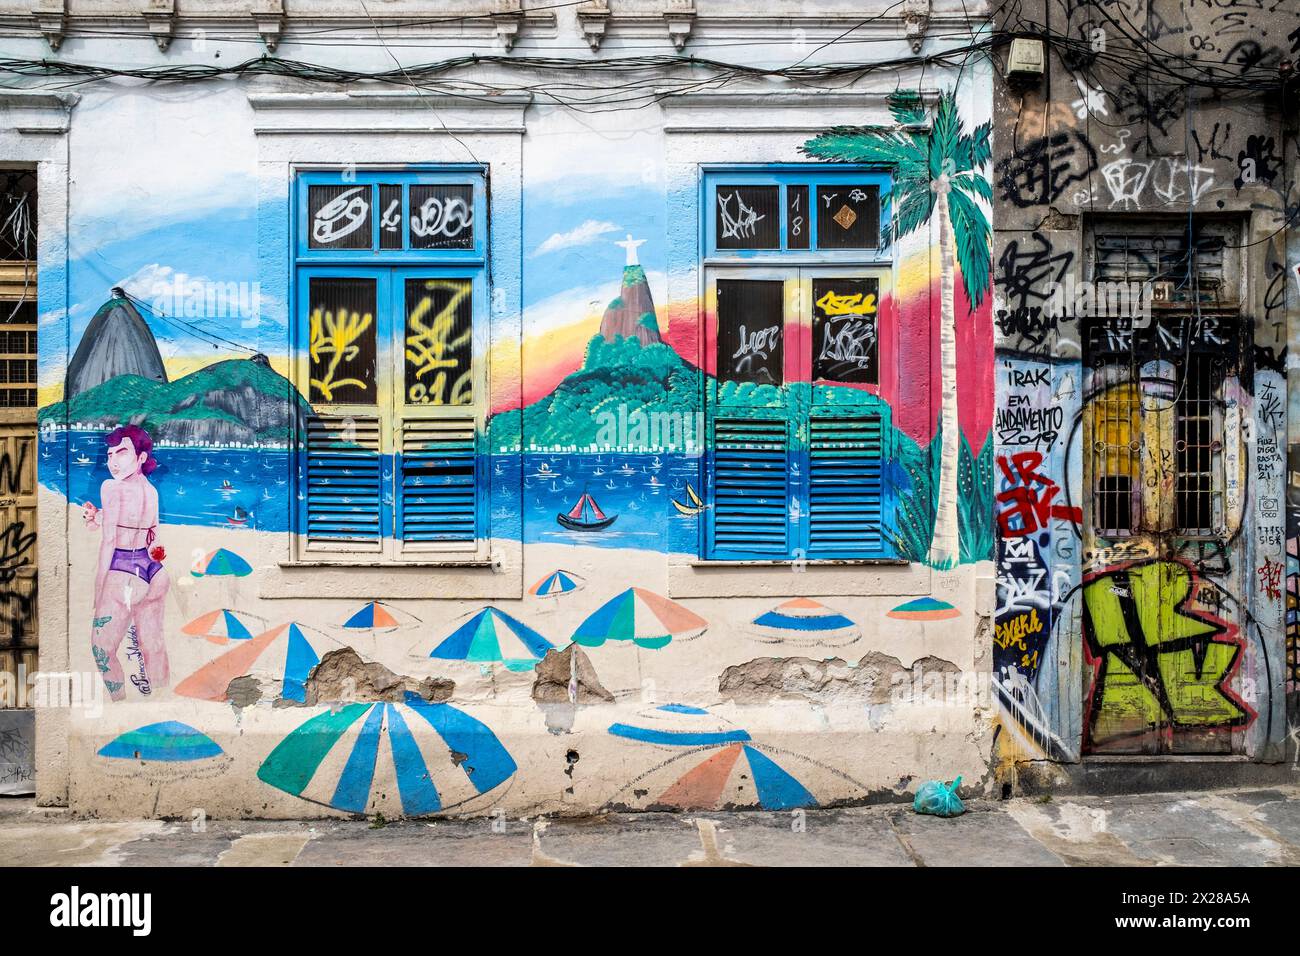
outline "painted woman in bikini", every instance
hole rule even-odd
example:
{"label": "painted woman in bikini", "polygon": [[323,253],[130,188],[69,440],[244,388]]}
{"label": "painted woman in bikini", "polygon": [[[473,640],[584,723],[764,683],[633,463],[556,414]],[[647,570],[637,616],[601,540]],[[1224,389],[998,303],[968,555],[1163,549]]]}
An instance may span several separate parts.
{"label": "painted woman in bikini", "polygon": [[169,664],[163,636],[164,601],[171,581],[156,555],[161,556],[161,549],[154,546],[159,514],[158,493],[147,477],[156,467],[150,436],[139,426],[129,425],[114,430],[107,438],[108,467],[111,475],[101,486],[102,509],[96,513],[92,505],[87,505],[87,522],[103,529],[95,589],[95,615],[92,650],[112,700],[122,700],[125,695],[123,668],[117,654],[134,623],[145,679],[137,682],[143,692],[169,684]]}

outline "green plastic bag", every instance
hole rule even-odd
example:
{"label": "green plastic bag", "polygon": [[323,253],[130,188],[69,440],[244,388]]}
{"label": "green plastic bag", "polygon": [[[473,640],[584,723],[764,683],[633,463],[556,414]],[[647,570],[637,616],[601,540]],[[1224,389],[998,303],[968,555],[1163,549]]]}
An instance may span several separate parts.
{"label": "green plastic bag", "polygon": [[915,812],[952,818],[965,812],[965,808],[957,793],[961,780],[960,775],[949,784],[938,781],[930,781],[922,785],[917,792],[913,805]]}

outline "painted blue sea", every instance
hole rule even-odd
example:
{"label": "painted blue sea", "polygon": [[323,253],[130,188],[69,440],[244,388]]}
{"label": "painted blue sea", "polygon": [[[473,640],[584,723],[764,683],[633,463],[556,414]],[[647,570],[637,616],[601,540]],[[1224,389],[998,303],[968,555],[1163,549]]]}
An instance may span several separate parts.
{"label": "painted blue sea", "polygon": [[[621,454],[529,453],[482,456],[479,470],[494,489],[522,489],[524,541],[658,550],[692,548],[697,534],[697,522],[674,509],[672,499],[688,504],[687,482],[699,492],[699,457],[676,454]],[[295,492],[292,471],[295,455],[285,448],[155,448],[158,467],[150,477],[160,496],[161,521],[167,523],[280,532],[289,530]],[[40,483],[79,504],[89,501],[99,505],[101,483],[108,478],[103,432],[57,432],[42,434],[39,468]],[[556,522],[556,513],[571,511],[586,492],[606,516],[618,516],[608,529],[600,532],[568,531]],[[518,518],[515,507],[494,503],[489,519],[497,536],[508,527],[518,536]],[[513,500],[514,494],[493,494],[493,502]],[[391,463],[385,463],[385,473],[391,475]]]}

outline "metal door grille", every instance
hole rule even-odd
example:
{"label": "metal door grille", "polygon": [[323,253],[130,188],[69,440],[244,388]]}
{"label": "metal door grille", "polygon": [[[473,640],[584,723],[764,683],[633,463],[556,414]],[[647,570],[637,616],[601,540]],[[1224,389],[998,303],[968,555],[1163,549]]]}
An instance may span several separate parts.
{"label": "metal door grille", "polygon": [[1222,489],[1218,466],[1222,442],[1215,436],[1214,401],[1217,384],[1218,360],[1212,355],[1192,353],[1183,360],[1175,405],[1175,456],[1177,468],[1175,482],[1175,525],[1180,534],[1188,536],[1211,536],[1220,524]]}
{"label": "metal door grille", "polygon": [[[11,689],[38,670],[36,597],[36,487],[37,483],[36,378],[37,347],[36,176],[32,170],[0,171],[0,534],[7,542],[0,560],[0,674],[8,675]],[[23,702],[22,694],[13,700],[0,692],[0,709]]]}

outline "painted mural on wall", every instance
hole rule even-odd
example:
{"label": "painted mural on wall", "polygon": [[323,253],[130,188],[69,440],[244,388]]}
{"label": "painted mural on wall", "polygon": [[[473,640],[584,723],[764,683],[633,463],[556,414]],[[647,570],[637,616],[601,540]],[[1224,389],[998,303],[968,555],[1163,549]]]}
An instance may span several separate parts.
{"label": "painted mural on wall", "polygon": [[[137,748],[148,770],[169,762],[197,771],[226,754],[217,724],[260,708],[295,727],[264,748],[248,781],[327,810],[350,813],[485,812],[529,769],[492,707],[548,679],[555,654],[569,652],[568,705],[581,717],[591,669],[609,677],[606,745],[635,745],[638,714],[708,722],[718,693],[713,655],[780,647],[810,655],[874,640],[878,623],[912,629],[962,618],[956,604],[935,597],[805,598],[798,579],[759,603],[668,598],[665,556],[698,554],[717,499],[709,469],[718,449],[702,400],[742,396],[764,409],[814,405],[875,415],[881,462],[881,549],[948,573],[991,557],[994,539],[989,268],[989,126],[960,118],[953,94],[931,107],[901,95],[892,108],[900,125],[934,113],[934,137],[871,128],[829,131],[806,144],[804,158],[901,170],[870,220],[871,197],[848,199],[824,227],[830,237],[880,230],[904,280],[887,289],[865,284],[818,288],[808,372],[776,383],[737,383],[701,352],[700,317],[716,320],[716,301],[664,303],[662,183],[630,188],[595,211],[589,196],[540,189],[526,242],[522,369],[501,342],[469,332],[461,308],[477,293],[471,285],[388,287],[405,323],[392,345],[383,343],[379,308],[361,290],[304,286],[302,335],[292,333],[287,307],[224,277],[256,273],[241,251],[224,266],[214,250],[256,245],[253,221],[234,207],[223,210],[226,234],[192,220],[139,231],[96,252],[118,272],[74,260],[69,328],[75,348],[67,373],[43,378],[40,475],[102,549],[98,571],[74,550],[74,572],[94,580],[95,612],[72,643],[74,660],[92,654],[111,699],[185,709],[186,720],[131,724],[98,744],[99,764],[124,769]],[[401,406],[481,411],[458,453],[494,501],[472,535],[523,546],[528,593],[519,600],[435,602],[412,613],[406,603],[363,600],[285,603],[260,599],[258,584],[301,519],[314,453],[300,445],[322,419],[338,424],[348,461],[328,480],[343,488],[362,469],[415,502],[457,472],[439,460],[412,470],[427,447],[374,450],[340,407],[387,390]],[[819,754],[790,753],[736,730],[736,737],[676,740],[668,761],[597,803],[705,807],[741,805],[787,810],[833,801],[818,783],[828,773],[857,796],[870,791]],[[375,199],[391,198],[381,183],[341,186],[310,209],[306,244],[393,242]],[[417,193],[410,183],[393,228],[409,242],[457,243],[483,221],[466,197]],[[322,681],[323,666],[348,649],[359,653],[377,700]],[[656,679],[680,666],[692,703],[648,706]],[[801,433],[789,452],[790,470],[813,471],[815,438]],[[812,505],[781,493],[770,507],[795,527]],[[744,334],[727,351],[757,368],[766,343]],[[494,365],[487,392],[471,371],[489,357]],[[454,236],[432,225],[460,206]],[[950,191],[928,191],[933,165]],[[932,279],[929,234],[941,238]]]}

